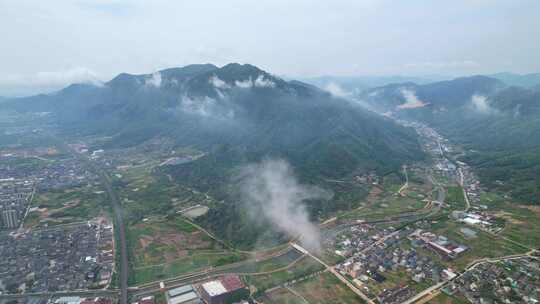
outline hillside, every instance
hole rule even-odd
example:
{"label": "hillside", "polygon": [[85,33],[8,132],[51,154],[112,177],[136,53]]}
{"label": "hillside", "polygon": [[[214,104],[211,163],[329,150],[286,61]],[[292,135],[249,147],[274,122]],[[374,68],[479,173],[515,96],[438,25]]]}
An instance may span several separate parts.
{"label": "hillside", "polygon": [[[391,120],[369,111],[345,99],[335,97],[313,86],[297,81],[285,81],[253,66],[233,63],[220,68],[209,64],[163,70],[152,74],[139,75],[121,74],[101,86],[75,84],[53,95],[43,95],[9,101],[0,108],[26,112],[51,112],[50,119],[60,126],[58,130],[65,136],[78,136],[82,134],[107,135],[112,138],[102,145],[106,149],[134,146],[156,136],[173,139],[179,147],[194,147],[205,152],[205,156],[192,162],[163,169],[178,182],[213,196],[224,203],[214,209],[201,221],[219,235],[248,247],[267,231],[267,227],[252,228],[240,209],[233,207],[237,204],[235,184],[231,181],[240,166],[268,158],[281,158],[289,162],[302,182],[320,186],[336,193],[331,202],[310,201],[311,215],[323,215],[348,207],[351,203],[343,197],[358,198],[366,193],[350,191],[338,191],[338,185],[326,183],[325,179],[349,178],[353,173],[375,170],[381,174],[398,172],[401,164],[423,158],[415,133],[396,124]],[[246,229],[246,234],[234,233]]]}
{"label": "hillside", "polygon": [[507,86],[499,80],[483,76],[475,76],[425,85],[407,84],[396,84],[372,89],[359,97],[382,112],[390,112],[399,117],[423,121],[436,128],[443,134],[473,152],[469,153],[465,160],[476,166],[485,184],[503,190],[525,203],[540,204],[540,160],[538,152],[540,148],[540,94],[538,90]]}

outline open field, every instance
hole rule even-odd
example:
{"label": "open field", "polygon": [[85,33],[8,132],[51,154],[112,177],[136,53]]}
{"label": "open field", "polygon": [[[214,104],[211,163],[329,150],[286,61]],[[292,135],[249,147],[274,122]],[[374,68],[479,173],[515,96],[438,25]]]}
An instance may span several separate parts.
{"label": "open field", "polygon": [[128,230],[128,245],[133,275],[132,283],[141,283],[166,278],[238,261],[246,258],[244,255],[232,252],[226,249],[220,244],[179,216],[171,216],[167,218],[157,218],[133,225]]}
{"label": "open field", "polygon": [[[203,208],[212,204],[212,198],[204,194],[182,186],[174,182],[167,176],[154,170],[155,164],[151,163],[142,166],[134,167],[121,171],[115,175],[114,185],[118,189],[126,215],[127,220],[132,223],[139,222],[146,217],[153,215],[160,215],[173,214],[192,206],[199,205]],[[198,209],[194,209],[195,215],[203,214],[207,211],[197,213]]]}
{"label": "open field", "polygon": [[339,215],[339,218],[344,219],[369,219],[371,220],[382,219],[389,216],[399,215],[403,212],[414,211],[421,209],[425,206],[425,203],[419,199],[414,199],[406,196],[406,197],[397,196],[392,193],[386,192],[381,196],[367,208],[362,208],[343,213]]}
{"label": "open field", "polygon": [[44,193],[37,193],[32,202],[32,208],[25,220],[25,227],[37,227],[47,225],[49,226],[84,221],[95,217],[104,212],[109,212],[110,208],[107,202],[107,197],[100,186],[93,185],[91,186],[84,186],[60,190],[49,191]]}
{"label": "open field", "polygon": [[294,294],[286,288],[281,288],[276,290],[275,290],[270,293],[266,294],[259,299],[265,303],[272,304],[306,304],[306,302],[301,298]]}
{"label": "open field", "polygon": [[447,191],[447,195],[445,201],[447,203],[451,205],[452,209],[462,210],[465,209],[466,205],[463,193],[463,188],[459,186],[450,186]]}
{"label": "open field", "polygon": [[262,291],[279,285],[284,283],[307,275],[323,269],[323,266],[312,258],[304,256],[290,268],[285,270],[280,271],[267,274],[259,275],[249,275],[245,276],[246,282],[250,285],[256,288],[257,291]]}
{"label": "open field", "polygon": [[302,296],[310,303],[315,304],[315,303],[336,304],[357,303],[361,303],[365,302],[361,299],[333,275],[327,272],[324,272],[319,275],[301,282],[292,286],[292,288]]}
{"label": "open field", "polygon": [[469,263],[477,259],[487,257],[497,257],[515,254],[524,253],[528,251],[527,249],[508,241],[485,232],[477,230],[478,232],[477,237],[473,239],[469,239],[459,232],[459,228],[464,227],[467,225],[449,220],[434,224],[432,232],[443,235],[456,242],[467,245],[470,248],[455,259],[446,263],[457,267],[461,270]]}
{"label": "open field", "polygon": [[465,299],[452,296],[446,295],[446,294],[441,292],[441,293],[426,303],[433,304],[466,304],[470,302]]}
{"label": "open field", "polygon": [[373,280],[369,280],[366,284],[369,289],[369,294],[373,295],[373,297],[379,294],[386,289],[394,288],[402,284],[406,284],[417,292],[420,292],[435,284],[429,279],[427,279],[419,283],[412,281],[411,274],[407,272],[404,268],[399,268],[398,270],[392,271],[385,271],[383,275],[387,279],[383,282],[379,283]]}
{"label": "open field", "polygon": [[510,202],[506,200],[501,196],[492,192],[490,193],[483,193],[481,196],[481,202],[489,207],[493,212],[493,214],[505,221],[505,227],[499,234],[512,240],[521,243],[530,247],[537,247],[540,242],[540,210],[537,206],[521,204],[514,202]]}

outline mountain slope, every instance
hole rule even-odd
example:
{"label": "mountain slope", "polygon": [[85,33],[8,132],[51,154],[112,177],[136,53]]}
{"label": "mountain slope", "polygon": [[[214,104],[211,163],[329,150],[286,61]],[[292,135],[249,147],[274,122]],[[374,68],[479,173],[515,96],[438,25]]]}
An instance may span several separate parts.
{"label": "mountain slope", "polygon": [[[339,190],[340,185],[325,182],[326,179],[350,178],[353,174],[373,169],[382,174],[398,172],[401,164],[423,158],[415,133],[396,124],[391,120],[366,110],[347,100],[335,97],[313,86],[296,81],[285,81],[253,66],[233,63],[219,68],[212,65],[195,65],[143,75],[121,74],[101,86],[73,85],[53,95],[41,95],[3,103],[0,108],[22,111],[52,112],[51,117],[67,137],[73,134],[109,134],[113,138],[103,145],[106,149],[136,145],[156,136],[171,138],[180,146],[190,146],[206,152],[204,156],[190,163],[162,168],[178,182],[211,195],[224,203],[213,208],[201,222],[222,237],[247,247],[253,245],[261,235],[268,232],[268,227],[253,228],[238,204],[234,177],[241,166],[267,158],[282,158],[289,162],[302,182],[321,186],[336,193],[330,202],[310,201],[309,209],[313,215],[322,215],[350,207],[351,200],[357,202],[364,193],[357,189]],[[238,235],[237,231],[248,231]]]}
{"label": "mountain slope", "polygon": [[511,86],[519,86],[527,88],[532,88],[532,87],[540,85],[540,73],[521,74],[507,73],[497,73],[489,75],[488,76],[499,80]]}
{"label": "mountain slope", "polygon": [[483,76],[477,76],[424,85],[408,84],[396,84],[373,89],[359,97],[380,111],[392,112],[399,117],[422,121],[436,128],[440,133],[461,144],[471,151],[464,159],[476,167],[484,184],[501,190],[526,203],[540,204],[540,159],[538,152],[540,148],[540,94],[538,90],[519,87],[508,87],[498,80]]}

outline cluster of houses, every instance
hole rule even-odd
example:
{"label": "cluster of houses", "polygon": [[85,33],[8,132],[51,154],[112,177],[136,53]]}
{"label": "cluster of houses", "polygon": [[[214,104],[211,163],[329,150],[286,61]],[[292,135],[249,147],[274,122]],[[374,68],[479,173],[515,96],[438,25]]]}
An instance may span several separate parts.
{"label": "cluster of houses", "polygon": [[[35,183],[40,191],[61,189],[86,184],[90,181],[94,181],[98,178],[95,174],[87,170],[82,163],[74,158],[69,157],[59,160],[48,159],[38,156],[33,156],[23,157],[27,154],[13,154],[9,153],[3,155],[0,160],[6,160],[6,162],[0,162],[0,175],[4,178],[10,178],[21,179]],[[15,165],[12,163],[29,158],[35,158],[38,162],[33,165]]]}
{"label": "cluster of houses", "polygon": [[435,252],[440,256],[446,259],[453,259],[460,255],[468,249],[467,245],[459,244],[451,240],[446,237],[441,235],[437,235],[433,233],[428,231],[424,231],[421,229],[417,229],[407,237],[411,240],[411,244],[415,247],[419,247],[422,246],[426,248],[430,249]]}
{"label": "cluster of houses", "polygon": [[347,259],[336,267],[339,272],[351,278],[356,285],[367,294],[377,298],[382,303],[399,303],[411,297],[415,292],[414,288],[402,282],[396,283],[391,287],[380,290],[380,286],[387,286],[387,280],[399,272],[404,272],[412,283],[430,282],[430,284],[452,279],[457,275],[453,270],[445,267],[418,248],[433,250],[445,258],[454,258],[468,248],[464,246],[453,242],[442,236],[416,229],[404,229],[392,234],[389,230],[376,228],[372,225],[361,224],[349,228],[345,234],[337,237],[337,252]]}
{"label": "cluster of houses", "polygon": [[59,291],[105,287],[110,283],[114,265],[113,228],[108,220],[100,218],[87,223],[50,229],[5,233],[0,235],[0,287],[0,291],[4,293]]}
{"label": "cluster of houses", "polygon": [[34,188],[34,184],[32,181],[24,179],[17,179],[12,177],[10,178],[6,178],[0,179],[0,229],[11,229],[18,228],[27,210]]}
{"label": "cluster of houses", "polygon": [[473,269],[471,269],[455,280],[447,287],[443,291],[449,294],[464,296],[469,302],[476,304],[487,303],[526,303],[531,304],[540,302],[540,260],[528,257],[519,259],[507,260],[502,262],[494,263],[487,262],[479,264]]}

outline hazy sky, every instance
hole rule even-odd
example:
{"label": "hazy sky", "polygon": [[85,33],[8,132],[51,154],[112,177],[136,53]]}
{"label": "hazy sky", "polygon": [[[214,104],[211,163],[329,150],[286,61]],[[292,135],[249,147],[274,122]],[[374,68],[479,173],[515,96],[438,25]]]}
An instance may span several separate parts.
{"label": "hazy sky", "polygon": [[0,95],[15,95],[61,87],[68,83],[93,79],[108,80],[119,72],[144,73],[167,67],[209,62],[220,65],[230,62],[251,63],[278,75],[303,76],[332,75],[419,75],[438,74],[455,75],[509,71],[524,73],[540,71],[540,1],[498,0],[407,1],[345,0],[308,1],[280,0],[145,1],[95,0],[50,1],[0,0]]}

